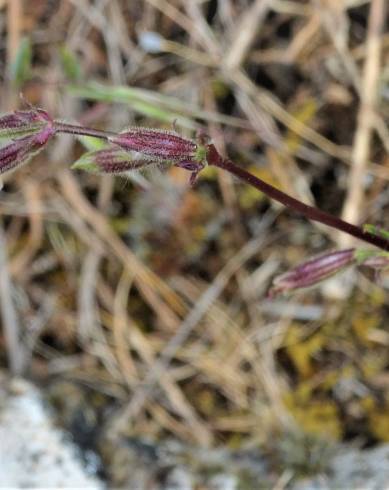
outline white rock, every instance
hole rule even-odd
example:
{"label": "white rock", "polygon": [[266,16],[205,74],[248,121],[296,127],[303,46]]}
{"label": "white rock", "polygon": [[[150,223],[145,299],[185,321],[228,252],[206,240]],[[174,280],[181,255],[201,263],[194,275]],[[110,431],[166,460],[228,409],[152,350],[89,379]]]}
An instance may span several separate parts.
{"label": "white rock", "polygon": [[64,433],[55,427],[48,413],[45,409],[37,389],[25,381],[18,380],[12,382],[10,393],[5,390],[1,393],[0,418],[0,488],[40,488],[44,487],[57,488],[78,488],[99,489],[103,488],[103,484],[96,478],[87,474],[74,447],[65,437]]}

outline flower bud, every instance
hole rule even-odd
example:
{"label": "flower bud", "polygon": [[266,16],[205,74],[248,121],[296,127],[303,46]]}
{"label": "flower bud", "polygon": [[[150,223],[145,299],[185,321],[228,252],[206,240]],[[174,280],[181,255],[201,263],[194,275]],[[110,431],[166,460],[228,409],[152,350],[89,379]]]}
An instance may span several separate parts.
{"label": "flower bud", "polygon": [[54,128],[50,124],[37,133],[29,136],[25,136],[17,139],[0,149],[0,174],[7,172],[27,163],[30,159],[42,150],[49,139],[55,132]]}
{"label": "flower bud", "polygon": [[48,125],[52,126],[52,121],[49,115],[41,109],[33,109],[26,111],[17,111],[0,116],[0,138],[15,138],[34,134],[40,131]]}
{"label": "flower bud", "polygon": [[269,292],[269,296],[272,297],[280,293],[308,287],[315,285],[335,274],[343,270],[355,262],[355,249],[351,248],[345,250],[329,252],[313,258],[301,264],[287,272],[277,277],[273,281],[274,285]]}
{"label": "flower bud", "polygon": [[175,132],[145,128],[131,128],[115,136],[110,137],[109,141],[114,144],[119,146],[125,150],[132,150],[155,158],[159,160],[173,160],[175,161],[194,158],[196,155],[197,146],[195,142],[182,136]]}
{"label": "flower bud", "polygon": [[142,158],[142,155],[136,152],[126,152],[117,148],[107,148],[88,152],[83,155],[72,165],[72,169],[79,169],[95,173],[118,174],[124,173],[133,170],[141,169],[154,163],[153,160]]}

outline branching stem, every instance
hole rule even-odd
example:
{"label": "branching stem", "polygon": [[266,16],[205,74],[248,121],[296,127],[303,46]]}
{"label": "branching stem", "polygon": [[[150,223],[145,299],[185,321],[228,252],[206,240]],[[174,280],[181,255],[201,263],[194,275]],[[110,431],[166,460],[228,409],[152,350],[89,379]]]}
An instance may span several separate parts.
{"label": "branching stem", "polygon": [[[262,192],[270,198],[275,200],[309,219],[326,225],[343,232],[386,251],[389,251],[389,240],[382,236],[372,233],[312,206],[308,205],[293,197],[283,192],[236,165],[230,160],[222,158],[214,146],[213,144],[207,145],[207,164],[223,169],[236,176],[241,180]],[[56,132],[66,133],[75,135],[96,137],[108,141],[110,138],[118,135],[113,132],[89,128],[65,123],[55,120],[54,125]]]}

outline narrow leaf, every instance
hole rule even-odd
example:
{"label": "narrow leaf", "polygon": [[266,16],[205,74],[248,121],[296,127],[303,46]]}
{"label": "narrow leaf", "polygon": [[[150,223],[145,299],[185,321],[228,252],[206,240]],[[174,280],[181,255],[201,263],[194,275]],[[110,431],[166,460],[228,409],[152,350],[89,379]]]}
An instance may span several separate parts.
{"label": "narrow leaf", "polygon": [[78,82],[82,77],[82,72],[80,63],[76,55],[64,45],[60,47],[59,52],[62,69],[67,79],[72,82]]}
{"label": "narrow leaf", "polygon": [[22,85],[26,81],[30,78],[31,69],[32,53],[31,43],[29,38],[25,37],[22,38],[16,54],[15,59],[11,65],[10,72],[10,76],[12,83],[18,87]]}

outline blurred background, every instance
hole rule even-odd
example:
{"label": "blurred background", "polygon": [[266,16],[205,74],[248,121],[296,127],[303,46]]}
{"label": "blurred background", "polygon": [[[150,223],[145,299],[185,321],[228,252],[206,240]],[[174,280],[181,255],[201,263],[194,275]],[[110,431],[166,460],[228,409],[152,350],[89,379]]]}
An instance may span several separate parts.
{"label": "blurred background", "polygon": [[[389,441],[388,275],[383,274],[379,286],[368,272],[351,271],[315,289],[269,300],[266,295],[273,277],[317,253],[354,244],[349,238],[307,221],[269,201],[263,194],[212,168],[205,169],[193,189],[188,184],[188,172],[175,168],[114,178],[71,171],[69,167],[85,150],[99,147],[96,139],[61,136],[27,166],[3,177],[0,195],[0,358],[3,384],[13,375],[24,376],[38,386],[59,422],[86,454],[94,454],[95,470],[113,486],[128,485],[130,477],[154,489],[178,466],[202,475],[199,488],[215,473],[233,473],[241,485],[283,488],[299,478],[326,471],[333,445],[345,443],[371,449]],[[388,192],[389,38],[384,0],[0,0],[1,112],[27,107],[19,95],[61,120],[114,131],[133,125],[177,130],[190,138],[205,129],[222,154],[291,195],[355,223],[371,223],[388,228]]]}

